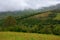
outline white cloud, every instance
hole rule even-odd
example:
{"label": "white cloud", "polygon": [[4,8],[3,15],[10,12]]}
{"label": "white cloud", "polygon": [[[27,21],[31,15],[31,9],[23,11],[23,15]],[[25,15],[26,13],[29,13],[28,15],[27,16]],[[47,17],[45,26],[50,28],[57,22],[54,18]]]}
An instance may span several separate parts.
{"label": "white cloud", "polygon": [[0,0],[0,11],[10,11],[17,10],[21,10],[30,8],[35,9],[40,8],[46,6],[54,5],[58,3],[60,3],[60,1],[58,0]]}

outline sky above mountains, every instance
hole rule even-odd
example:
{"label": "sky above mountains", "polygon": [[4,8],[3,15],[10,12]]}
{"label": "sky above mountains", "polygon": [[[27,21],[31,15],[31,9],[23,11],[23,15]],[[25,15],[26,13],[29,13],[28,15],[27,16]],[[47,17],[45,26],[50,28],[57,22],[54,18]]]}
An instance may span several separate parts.
{"label": "sky above mountains", "polygon": [[43,7],[50,6],[51,5],[55,5],[59,3],[60,3],[60,0],[0,0],[0,11],[11,11],[18,10],[22,10],[30,8],[33,9],[37,9]]}

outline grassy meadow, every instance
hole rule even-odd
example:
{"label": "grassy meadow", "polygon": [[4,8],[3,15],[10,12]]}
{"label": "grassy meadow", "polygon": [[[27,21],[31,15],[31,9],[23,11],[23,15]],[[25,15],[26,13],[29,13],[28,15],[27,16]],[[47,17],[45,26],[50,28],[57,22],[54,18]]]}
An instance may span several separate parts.
{"label": "grassy meadow", "polygon": [[0,40],[60,40],[60,36],[49,34],[51,35],[47,34],[40,34],[32,33],[28,33],[16,32],[0,32]]}

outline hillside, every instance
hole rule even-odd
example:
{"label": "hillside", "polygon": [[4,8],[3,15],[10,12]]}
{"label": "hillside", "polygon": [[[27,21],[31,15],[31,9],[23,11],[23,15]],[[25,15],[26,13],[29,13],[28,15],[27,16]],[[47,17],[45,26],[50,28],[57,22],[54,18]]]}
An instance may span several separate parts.
{"label": "hillside", "polygon": [[38,13],[39,11],[31,9],[27,9],[29,10],[25,10],[21,11],[22,10],[16,11],[12,11],[0,12],[0,19],[6,18],[8,16],[12,16],[17,17],[17,16],[21,17],[22,16],[26,16],[27,15],[28,16],[32,14]]}
{"label": "hillside", "polygon": [[[43,11],[43,12],[42,11],[41,12],[39,12],[35,10],[35,11],[34,10],[15,11],[15,12],[3,12],[1,13],[1,16],[0,16],[2,19],[0,20],[0,31],[12,31],[12,32],[26,32],[26,33],[54,34],[54,35],[60,35],[60,27],[59,26],[60,26],[60,16],[59,16],[60,14],[59,13],[60,13],[60,10],[48,10],[48,11]],[[21,15],[21,14],[23,14]],[[10,14],[11,13],[11,14]],[[3,15],[3,16],[2,16]],[[18,16],[19,15],[19,16]],[[22,16],[23,15],[23,16]]]}
{"label": "hillside", "polygon": [[[17,17],[9,16],[4,19],[5,20],[0,20],[0,31],[8,31],[19,32],[23,32],[36,33],[49,34],[60,35],[60,26],[59,28],[60,24],[60,20],[58,20],[60,18],[57,17],[59,17],[59,13],[58,15],[59,12],[49,11],[45,11],[47,12],[38,12],[38,13],[27,16],[19,17],[21,16]],[[58,19],[55,19],[57,18],[58,18]]]}
{"label": "hillside", "polygon": [[60,20],[60,13],[57,13],[55,20]]}
{"label": "hillside", "polygon": [[39,9],[33,10],[35,9],[28,9],[24,10],[20,11],[22,10],[16,11],[12,11],[0,12],[0,19],[4,18],[8,16],[16,16],[14,17],[18,16],[22,17],[20,16],[27,16],[38,13],[38,12],[42,12],[51,11],[56,11],[60,12],[60,4],[55,4],[57,5],[53,5],[48,7],[43,7]]}
{"label": "hillside", "polygon": [[14,32],[0,32],[0,40],[60,40],[60,36],[52,35],[46,34],[42,34],[30,33],[26,33]]}

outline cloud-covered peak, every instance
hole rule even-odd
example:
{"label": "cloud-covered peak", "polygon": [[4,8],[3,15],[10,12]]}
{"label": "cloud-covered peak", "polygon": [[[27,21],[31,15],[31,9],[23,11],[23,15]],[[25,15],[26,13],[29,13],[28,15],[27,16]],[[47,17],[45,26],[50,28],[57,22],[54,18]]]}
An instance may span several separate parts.
{"label": "cloud-covered peak", "polygon": [[60,0],[0,0],[0,11],[8,11],[19,10],[28,9],[29,8],[36,9],[47,6],[54,5],[60,3]]}

